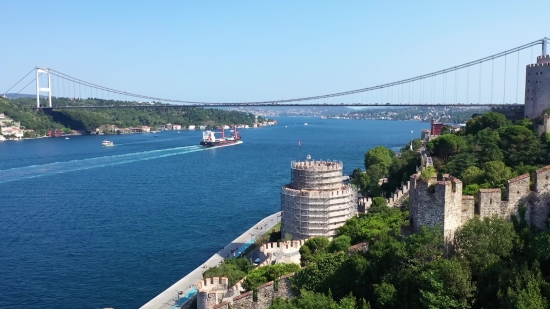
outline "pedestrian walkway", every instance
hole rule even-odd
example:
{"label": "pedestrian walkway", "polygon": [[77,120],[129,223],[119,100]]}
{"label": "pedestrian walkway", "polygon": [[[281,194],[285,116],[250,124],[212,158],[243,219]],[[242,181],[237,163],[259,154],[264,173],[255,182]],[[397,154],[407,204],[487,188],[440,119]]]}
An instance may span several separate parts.
{"label": "pedestrian walkway", "polygon": [[280,221],[282,212],[278,212],[263,219],[234,240],[222,250],[219,251],[204,263],[174,284],[141,307],[143,309],[176,309],[195,295],[197,291],[195,284],[203,279],[202,274],[209,268],[218,265],[227,255],[232,256],[231,249],[237,248],[236,257],[252,244],[257,237],[264,234]]}

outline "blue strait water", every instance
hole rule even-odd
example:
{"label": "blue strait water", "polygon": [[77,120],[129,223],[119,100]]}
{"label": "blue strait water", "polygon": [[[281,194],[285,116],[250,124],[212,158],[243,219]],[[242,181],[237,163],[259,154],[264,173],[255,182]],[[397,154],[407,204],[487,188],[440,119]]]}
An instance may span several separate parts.
{"label": "blue strait water", "polygon": [[[419,137],[420,130],[429,127],[429,123],[409,122],[345,120],[326,120],[315,118],[279,118],[279,125],[242,131],[244,144],[214,149],[204,149],[196,146],[201,138],[201,131],[162,132],[156,137],[152,134],[72,137],[68,140],[57,138],[0,143],[0,308],[138,308],[185,275],[262,218],[280,209],[280,187],[289,181],[291,160],[304,159],[308,153],[315,159],[342,160],[347,174],[357,167],[363,167],[363,152],[376,145],[400,148],[412,138]],[[104,148],[99,145],[105,137],[115,142],[116,147]]]}

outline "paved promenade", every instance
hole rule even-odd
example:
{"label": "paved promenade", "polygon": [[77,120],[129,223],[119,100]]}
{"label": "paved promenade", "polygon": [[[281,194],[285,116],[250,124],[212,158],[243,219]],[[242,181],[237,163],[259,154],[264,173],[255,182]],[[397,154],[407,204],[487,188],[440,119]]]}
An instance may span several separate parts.
{"label": "paved promenade", "polygon": [[[209,259],[194,270],[141,307],[143,309],[174,309],[178,308],[177,299],[177,292],[181,290],[182,294],[180,297],[190,298],[197,292],[194,285],[203,278],[201,274],[209,268],[217,265],[229,254],[231,249],[239,248],[236,253],[237,256],[253,243],[257,236],[264,234],[280,221],[280,211],[265,218],[256,224],[233,241],[222,250],[218,252]],[[180,298],[179,304],[181,305],[182,301]]]}

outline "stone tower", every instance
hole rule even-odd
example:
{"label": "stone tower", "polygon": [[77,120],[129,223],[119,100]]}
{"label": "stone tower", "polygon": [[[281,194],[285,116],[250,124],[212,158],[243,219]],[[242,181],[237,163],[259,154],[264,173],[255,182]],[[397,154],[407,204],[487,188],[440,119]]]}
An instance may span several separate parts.
{"label": "stone tower", "polygon": [[525,102],[525,117],[533,119],[541,115],[543,110],[550,107],[550,55],[544,55],[539,57],[538,55],[536,64],[531,64],[527,66],[526,71]]}
{"label": "stone tower", "polygon": [[291,162],[291,183],[282,187],[281,198],[281,208],[282,212],[281,233],[283,237],[287,234],[291,235],[293,239],[306,239],[313,236],[333,237],[336,233],[337,228],[343,225],[346,221],[357,213],[356,192],[350,185],[343,183],[343,163],[338,161],[307,161]]}
{"label": "stone tower", "polygon": [[453,239],[455,230],[462,225],[463,208],[462,193],[462,182],[458,179],[447,174],[443,174],[442,180],[438,180],[434,177],[427,181],[420,179],[419,175],[411,175],[410,182],[409,199],[410,225],[415,232],[419,230],[421,226],[440,226],[443,230],[443,234],[446,240]]}

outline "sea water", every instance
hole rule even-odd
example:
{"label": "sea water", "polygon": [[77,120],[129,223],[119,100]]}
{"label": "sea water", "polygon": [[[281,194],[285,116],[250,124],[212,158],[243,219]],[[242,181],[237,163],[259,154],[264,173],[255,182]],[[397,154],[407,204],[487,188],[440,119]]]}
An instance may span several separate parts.
{"label": "sea water", "polygon": [[[201,138],[201,131],[166,131],[155,134],[139,134],[108,136],[83,136],[2,142],[0,148],[0,308],[138,308],[192,270],[255,223],[280,209],[280,187],[290,181],[290,160],[305,160],[308,153],[314,160],[342,160],[347,174],[357,167],[363,167],[364,152],[379,144],[398,150],[413,138],[418,138],[422,129],[429,128],[429,123],[402,121],[373,121],[308,118],[278,118],[278,125],[255,129],[241,129],[243,144],[218,148],[204,148],[197,146]],[[113,141],[115,147],[100,147],[104,138]]]}

